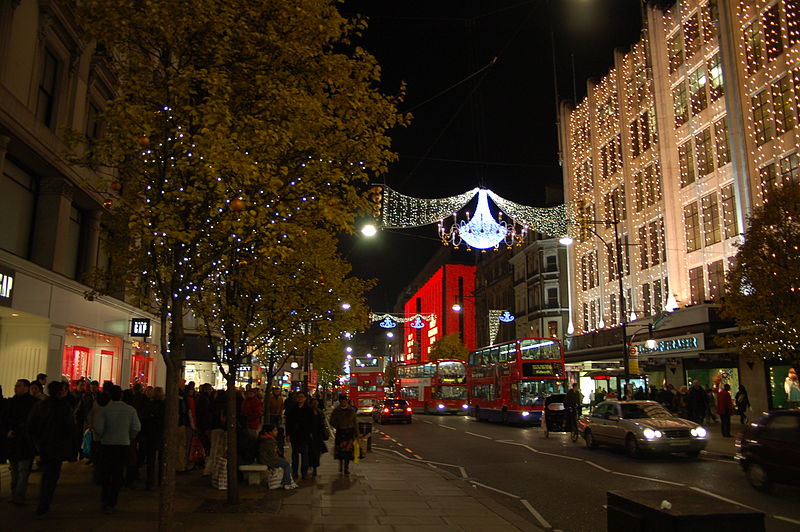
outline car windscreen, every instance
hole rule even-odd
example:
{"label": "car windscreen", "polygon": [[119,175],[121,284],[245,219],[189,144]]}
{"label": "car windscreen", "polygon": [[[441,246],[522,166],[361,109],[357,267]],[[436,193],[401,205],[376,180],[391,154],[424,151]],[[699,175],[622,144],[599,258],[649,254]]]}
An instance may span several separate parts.
{"label": "car windscreen", "polygon": [[671,413],[658,404],[639,403],[637,404],[620,404],[622,416],[625,419],[641,419],[646,418],[661,419],[665,419],[674,417]]}

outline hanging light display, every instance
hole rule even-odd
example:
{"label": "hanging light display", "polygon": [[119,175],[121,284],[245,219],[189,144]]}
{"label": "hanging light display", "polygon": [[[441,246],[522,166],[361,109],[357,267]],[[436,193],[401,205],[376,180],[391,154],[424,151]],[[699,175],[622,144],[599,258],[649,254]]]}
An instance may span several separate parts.
{"label": "hanging light display", "polygon": [[426,322],[434,321],[436,318],[436,314],[414,314],[410,316],[385,313],[371,313],[371,322],[380,322],[379,326],[386,329],[390,329],[396,327],[398,323],[412,322],[411,326],[415,328],[423,328]]}
{"label": "hanging light display", "polygon": [[[430,199],[416,198],[401,194],[384,185],[381,196],[380,223],[384,228],[409,228],[438,223],[439,235],[445,245],[459,246],[463,243],[470,248],[481,249],[496,249],[502,244],[509,246],[521,243],[529,230],[552,236],[562,236],[567,234],[567,205],[548,208],[526,206],[507,200],[487,189],[475,188],[460,195],[444,198]],[[458,213],[477,195],[478,197],[476,210],[472,218],[467,212],[466,219],[458,220]],[[489,198],[500,210],[496,220],[489,207]],[[448,225],[446,220],[452,217],[452,223]]]}
{"label": "hanging light display", "polygon": [[489,337],[490,345],[494,344],[499,331],[500,322],[508,323],[514,321],[515,317],[508,310],[496,309],[489,309]]}

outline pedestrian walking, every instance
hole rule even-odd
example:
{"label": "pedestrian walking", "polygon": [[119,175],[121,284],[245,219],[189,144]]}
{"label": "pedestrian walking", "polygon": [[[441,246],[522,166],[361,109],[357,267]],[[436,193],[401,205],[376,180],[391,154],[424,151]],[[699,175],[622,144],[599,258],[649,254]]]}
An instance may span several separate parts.
{"label": "pedestrian walking", "polygon": [[43,515],[49,512],[59,478],[63,461],[76,461],[78,453],[75,434],[76,429],[72,409],[67,399],[67,387],[58,380],[48,383],[48,397],[39,401],[33,406],[28,421],[28,433],[41,460],[42,475],[39,501],[36,511],[36,515]]}
{"label": "pedestrian walking", "polygon": [[295,404],[286,411],[286,438],[292,448],[292,469],[294,477],[298,477],[298,467],[303,479],[307,479],[310,465],[310,449],[315,420],[314,415],[308,403],[306,394],[301,391],[295,394]]}
{"label": "pedestrian walking", "polygon": [[345,395],[340,395],[339,400],[339,405],[333,409],[330,418],[330,426],[336,431],[334,445],[335,445],[334,458],[339,460],[339,472],[349,476],[349,462],[354,461],[354,446],[357,425],[356,412]]}
{"label": "pedestrian walking", "polygon": [[688,392],[687,405],[687,409],[690,420],[702,425],[704,419],[707,407],[707,400],[705,392],[701,386],[699,380],[694,380]]}
{"label": "pedestrian walking", "polygon": [[319,467],[321,455],[329,451],[325,443],[329,437],[329,433],[324,415],[320,407],[318,398],[312,398],[310,402],[310,407],[312,411],[314,418],[310,448],[310,465],[313,477],[317,477],[317,468]]}
{"label": "pedestrian walking", "polygon": [[731,432],[731,416],[734,411],[734,405],[730,393],[730,384],[725,384],[722,390],[718,392],[716,408],[720,418],[722,433],[723,437],[732,437]]}
{"label": "pedestrian walking", "polygon": [[265,424],[262,430],[258,442],[258,462],[273,469],[279,467],[283,470],[283,475],[281,485],[285,490],[290,490],[298,487],[292,477],[291,467],[289,462],[279,456],[277,442],[278,428],[272,424]]}
{"label": "pedestrian walking", "polygon": [[119,492],[123,482],[123,476],[128,459],[130,447],[141,429],[141,425],[136,409],[122,401],[122,392],[121,387],[114,385],[109,392],[110,401],[100,414],[94,427],[95,431],[99,436],[102,447],[101,477],[102,481],[101,502],[103,513],[113,513],[117,504]]}
{"label": "pedestrian walking", "polygon": [[27,430],[27,424],[30,413],[37,401],[29,392],[30,382],[26,379],[18,379],[14,388],[14,396],[6,400],[2,424],[6,442],[5,446],[11,475],[11,502],[18,505],[24,504],[35,451]]}
{"label": "pedestrian walking", "polygon": [[265,402],[265,422],[278,427],[281,425],[281,418],[284,406],[284,400],[281,394],[281,389],[278,387],[273,387]]}
{"label": "pedestrian walking", "polygon": [[735,396],[735,401],[736,411],[740,417],[740,423],[744,425],[747,421],[747,412],[750,407],[750,403],[748,394],[745,386],[740,384],[737,392]]}
{"label": "pedestrian walking", "polygon": [[163,439],[165,411],[165,397],[164,388],[156,387],[152,390],[152,395],[144,410],[143,416],[140,420],[142,428],[140,433],[145,461],[146,473],[146,481],[145,486],[146,490],[150,490],[156,485],[160,485],[162,474]]}

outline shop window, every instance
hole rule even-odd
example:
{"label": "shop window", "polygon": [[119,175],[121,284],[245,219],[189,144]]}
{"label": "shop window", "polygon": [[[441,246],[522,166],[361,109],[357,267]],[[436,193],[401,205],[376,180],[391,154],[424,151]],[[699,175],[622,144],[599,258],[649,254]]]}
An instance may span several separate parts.
{"label": "shop window", "polygon": [[122,338],[117,337],[77,327],[69,326],[66,330],[65,344],[62,365],[62,375],[72,382],[84,378],[88,380],[96,380],[100,382],[109,381],[119,384],[121,364]]}
{"label": "shop window", "polygon": [[28,258],[33,224],[35,205],[35,180],[33,176],[24,171],[7,158],[5,161],[3,173],[0,177],[0,212],[3,212],[3,229],[0,233],[0,248],[23,258]]}
{"label": "shop window", "polygon": [[132,349],[130,379],[130,385],[132,386],[137,383],[147,386],[153,386],[155,382],[155,362],[156,350],[155,346],[142,342],[133,341],[132,344]]}
{"label": "shop window", "polygon": [[768,366],[769,376],[769,391],[770,407],[774,409],[796,408],[800,406],[800,380],[798,380],[796,371],[791,375],[791,369],[800,369],[790,365],[777,364]]}

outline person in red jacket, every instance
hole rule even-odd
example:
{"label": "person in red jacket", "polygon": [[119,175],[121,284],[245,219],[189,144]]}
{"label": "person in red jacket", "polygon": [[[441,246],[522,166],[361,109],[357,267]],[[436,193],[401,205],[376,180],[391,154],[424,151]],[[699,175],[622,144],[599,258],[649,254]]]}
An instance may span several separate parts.
{"label": "person in red jacket", "polygon": [[253,389],[248,389],[245,393],[245,398],[241,407],[241,415],[245,418],[248,431],[254,439],[259,437],[258,436],[261,426],[262,411],[263,407],[262,402],[256,395]]}
{"label": "person in red jacket", "polygon": [[734,405],[730,393],[730,384],[725,384],[722,390],[718,392],[717,399],[717,412],[720,416],[722,433],[723,437],[731,437],[731,416],[734,411]]}

